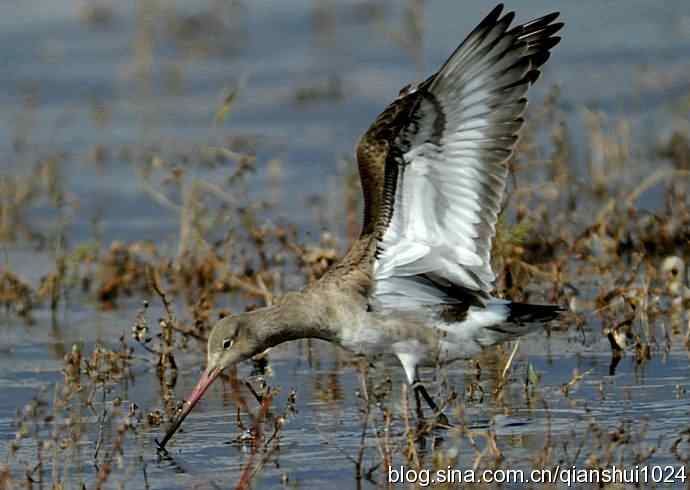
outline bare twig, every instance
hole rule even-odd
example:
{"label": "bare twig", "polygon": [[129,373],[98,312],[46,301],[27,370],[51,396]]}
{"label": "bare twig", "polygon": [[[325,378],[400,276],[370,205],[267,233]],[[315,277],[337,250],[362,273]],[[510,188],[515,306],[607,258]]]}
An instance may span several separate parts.
{"label": "bare twig", "polygon": [[505,379],[507,374],[511,367],[514,358],[518,350],[520,344],[520,340],[519,338],[516,342],[503,370],[501,375],[502,379]]}

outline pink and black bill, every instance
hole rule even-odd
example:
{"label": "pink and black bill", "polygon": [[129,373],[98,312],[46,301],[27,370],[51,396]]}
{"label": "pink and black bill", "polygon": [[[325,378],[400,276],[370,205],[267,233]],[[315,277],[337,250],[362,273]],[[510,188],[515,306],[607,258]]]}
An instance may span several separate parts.
{"label": "pink and black bill", "polygon": [[204,371],[195,388],[185,402],[177,417],[167,431],[161,442],[155,440],[159,451],[165,451],[165,446],[179,428],[183,421],[202,397],[208,388],[218,376],[221,371],[216,368]]}

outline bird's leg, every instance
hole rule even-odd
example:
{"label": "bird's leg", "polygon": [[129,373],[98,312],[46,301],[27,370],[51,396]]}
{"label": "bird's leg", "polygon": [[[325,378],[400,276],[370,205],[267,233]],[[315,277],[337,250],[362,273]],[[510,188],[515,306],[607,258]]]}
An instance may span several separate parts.
{"label": "bird's leg", "polygon": [[438,407],[419,380],[414,382],[414,388],[418,406],[419,410],[417,411],[421,412],[421,407],[420,394],[422,398],[423,397],[429,407],[434,413],[438,411]]}
{"label": "bird's leg", "polygon": [[417,385],[418,381],[417,380],[413,386],[415,396],[416,404],[416,412],[417,416],[420,420],[424,418],[420,395],[419,390],[418,392]]}
{"label": "bird's leg", "polygon": [[424,419],[424,415],[421,403],[420,394],[420,389],[424,391],[425,397],[429,400],[431,399],[420,381],[417,366],[415,365],[413,369],[413,376],[414,378],[411,384],[414,391],[416,404],[416,414],[419,422]]}
{"label": "bird's leg", "polygon": [[445,414],[440,410],[419,379],[416,379],[412,384],[415,394],[418,418],[423,419],[424,417],[421,405],[420,394],[436,417],[439,424],[447,426],[449,423]]}

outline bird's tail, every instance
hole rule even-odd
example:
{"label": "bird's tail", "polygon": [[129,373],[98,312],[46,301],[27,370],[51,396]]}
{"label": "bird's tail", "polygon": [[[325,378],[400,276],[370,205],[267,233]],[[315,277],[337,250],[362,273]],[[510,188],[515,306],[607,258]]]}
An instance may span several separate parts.
{"label": "bird's tail", "polygon": [[545,323],[558,318],[566,309],[559,305],[545,305],[511,302],[507,304],[509,310],[507,322],[517,324]]}
{"label": "bird's tail", "polygon": [[469,318],[471,326],[475,327],[473,335],[480,337],[482,345],[491,345],[502,342],[515,339],[544,327],[547,322],[557,319],[566,309],[558,305],[543,305],[512,302],[500,299],[493,298],[484,310],[471,311]]}
{"label": "bird's tail", "polygon": [[484,307],[470,307],[465,318],[460,321],[441,322],[438,326],[450,335],[443,340],[455,345],[449,353],[465,358],[471,357],[482,351],[486,347],[515,339],[544,327],[547,322],[557,319],[566,309],[557,305],[540,305],[512,302],[502,299],[492,298]]}

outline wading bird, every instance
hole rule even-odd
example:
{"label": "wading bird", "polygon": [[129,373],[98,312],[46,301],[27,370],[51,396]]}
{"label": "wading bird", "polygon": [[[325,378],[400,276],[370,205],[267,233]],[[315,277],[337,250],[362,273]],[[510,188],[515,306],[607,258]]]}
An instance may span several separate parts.
{"label": "wading bird", "polygon": [[514,12],[503,14],[500,4],[473,30],[438,71],[422,83],[404,88],[360,139],[356,152],[364,198],[364,219],[361,233],[344,258],[315,283],[298,292],[288,293],[273,305],[220,320],[209,335],[206,369],[160,444],[162,449],[211,384],[224,369],[281,343],[304,338],[315,338],[333,342],[354,353],[369,357],[387,354],[397,357],[414,389],[420,413],[420,395],[438,416],[438,408],[418,379],[418,366],[435,366],[476,355],[484,348],[521,336],[556,318],[562,310],[559,306],[516,303],[490,296],[495,276],[491,266],[491,247],[508,171],[507,165],[523,125],[527,89],[539,77],[539,70],[560,38],[555,36],[564,24],[556,22],[557,12],[511,28]]}

